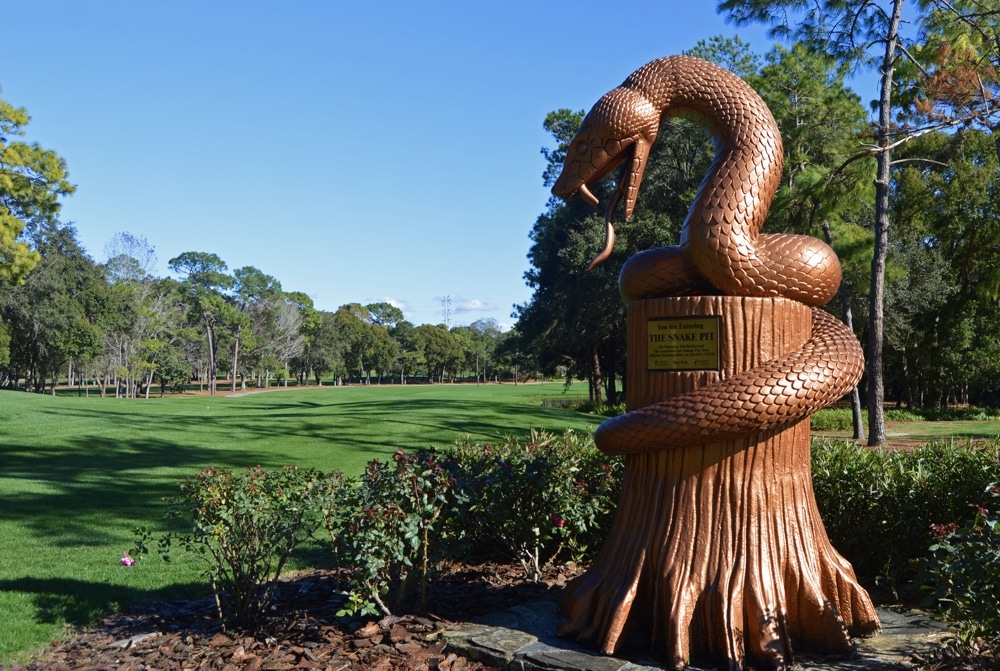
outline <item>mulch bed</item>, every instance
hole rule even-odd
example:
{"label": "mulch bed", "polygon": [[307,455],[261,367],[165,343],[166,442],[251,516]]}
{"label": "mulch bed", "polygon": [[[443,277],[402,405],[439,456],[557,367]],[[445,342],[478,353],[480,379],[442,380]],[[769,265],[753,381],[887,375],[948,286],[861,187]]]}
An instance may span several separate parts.
{"label": "mulch bed", "polygon": [[449,625],[547,596],[579,570],[573,565],[554,568],[540,583],[527,582],[518,568],[511,565],[456,566],[437,575],[429,588],[427,614],[391,616],[378,622],[336,615],[345,602],[340,578],[326,570],[304,573],[283,581],[276,593],[275,608],[266,626],[258,634],[223,632],[215,615],[214,600],[210,597],[192,600],[156,602],[106,618],[93,629],[56,643],[29,662],[0,667],[0,671],[123,671],[201,669],[224,671],[283,671],[291,669],[323,669],[334,671],[488,671],[494,667],[450,653],[441,632]]}

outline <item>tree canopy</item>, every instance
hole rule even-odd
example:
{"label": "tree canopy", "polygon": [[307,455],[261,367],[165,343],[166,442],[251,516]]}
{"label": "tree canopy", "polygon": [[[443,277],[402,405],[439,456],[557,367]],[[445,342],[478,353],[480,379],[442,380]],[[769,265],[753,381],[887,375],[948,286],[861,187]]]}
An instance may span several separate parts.
{"label": "tree canopy", "polygon": [[13,106],[0,97],[0,281],[19,284],[40,260],[40,253],[19,237],[26,227],[35,227],[55,221],[60,209],[59,197],[73,193],[75,187],[69,183],[66,162],[54,152],[43,148],[37,143],[30,143],[20,140],[30,119],[26,109]]}
{"label": "tree canopy", "polygon": [[[817,53],[827,53],[848,68],[875,68],[880,76],[873,106],[875,115],[867,147],[856,156],[875,158],[873,233],[866,346],[866,378],[870,446],[885,443],[884,401],[886,276],[890,251],[890,209],[894,150],[929,132],[977,124],[993,129],[1000,109],[996,102],[996,23],[999,9],[992,0],[919,0],[913,4],[900,0],[873,1],[869,0],[720,0],[718,10],[738,25],[761,22],[770,26],[772,35],[801,43]],[[902,29],[904,23],[920,27],[916,35],[905,35]],[[913,127],[911,120],[924,125]]]}

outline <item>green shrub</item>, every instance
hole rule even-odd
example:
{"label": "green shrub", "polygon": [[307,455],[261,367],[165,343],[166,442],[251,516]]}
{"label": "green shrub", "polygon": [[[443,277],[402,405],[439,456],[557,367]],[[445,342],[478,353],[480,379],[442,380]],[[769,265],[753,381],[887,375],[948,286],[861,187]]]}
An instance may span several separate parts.
{"label": "green shrub", "polygon": [[906,422],[919,421],[981,421],[994,420],[1000,418],[1000,409],[968,406],[970,407],[934,407],[888,408],[885,412],[885,420],[890,421]]}
{"label": "green shrub", "polygon": [[519,562],[528,578],[539,580],[543,567],[563,554],[573,559],[580,559],[597,549],[610,525],[620,485],[620,461],[610,460],[594,448],[592,436],[568,432],[561,436],[534,432],[524,444],[512,438],[494,445],[461,443],[449,454],[449,462],[465,501],[455,516],[457,527],[463,530],[466,551],[474,556],[501,557]]}
{"label": "green shrub", "polygon": [[889,408],[884,410],[884,418],[886,421],[903,422],[913,422],[926,420],[926,408],[922,413],[920,410],[912,408]]}
{"label": "green shrub", "polygon": [[852,409],[847,407],[832,407],[820,410],[811,416],[811,429],[815,431],[853,431],[853,418]]}
{"label": "green shrub", "polygon": [[814,490],[818,506],[831,542],[853,565],[859,575],[882,582],[894,590],[901,590],[916,576],[915,560],[925,556],[933,540],[931,524],[959,523],[967,510],[967,502],[978,499],[989,484],[1000,480],[1000,439],[976,443],[936,442],[909,452],[874,450],[841,441],[814,441],[812,455]]}
{"label": "green shrub", "polygon": [[927,409],[924,414],[925,418],[931,421],[983,421],[994,420],[1000,418],[1000,410],[993,408],[965,407],[948,407],[944,408],[935,408]]}
{"label": "green shrub", "polygon": [[[1000,418],[1000,409],[969,407],[949,407],[947,408],[886,408],[884,420],[896,422],[938,421],[986,421]],[[853,427],[852,409],[848,407],[834,407],[821,410],[811,416],[811,429],[818,431],[851,431]]]}
{"label": "green shrub", "polygon": [[[436,560],[498,559],[519,561],[527,577],[538,581],[545,566],[559,558],[586,560],[605,542],[621,484],[622,461],[606,457],[594,447],[592,435],[568,432],[562,436],[533,432],[525,442],[510,438],[495,444],[460,443],[441,456],[430,450],[408,455],[398,450],[390,462],[371,461],[361,477],[350,481],[337,472],[324,476],[315,471],[249,469],[241,477],[220,469],[207,469],[183,482],[180,496],[172,499],[169,516],[190,521],[191,533],[170,533],[159,540],[166,558],[176,545],[203,558],[224,625],[246,629],[257,627],[268,609],[278,577],[294,548],[322,521],[331,537],[335,564],[351,575],[351,590],[342,614],[383,615],[413,605],[425,606],[428,571]],[[1000,614],[990,618],[979,609],[995,610],[1000,582],[1000,528],[985,503],[977,503],[973,522],[962,525],[970,501],[982,502],[982,491],[1000,494],[1000,438],[991,441],[934,443],[909,452],[873,450],[842,441],[814,441],[812,453],[814,493],[830,539],[863,579],[874,579],[897,591],[911,587],[920,567],[934,597],[947,604],[952,616],[975,621],[982,631],[995,631]],[[136,553],[147,552],[148,532],[142,531]]]}
{"label": "green shrub", "polygon": [[922,577],[931,594],[927,603],[940,606],[946,617],[960,623],[961,633],[968,641],[979,638],[1000,639],[1000,520],[995,507],[1000,504],[1000,486],[992,483],[985,495],[969,506],[973,512],[962,524],[949,523],[932,525],[932,530],[937,540],[929,549],[929,555],[921,562],[925,571]]}
{"label": "green shrub", "polygon": [[543,405],[554,407],[560,407],[582,413],[607,417],[613,417],[626,413],[626,407],[624,401],[613,404],[603,403],[597,404],[585,399],[570,399],[562,401],[543,401]]}
{"label": "green shrub", "polygon": [[372,460],[358,482],[346,482],[341,478],[330,478],[327,487],[328,495],[321,508],[326,527],[331,536],[336,564],[351,571],[351,592],[342,614],[388,615],[411,602],[419,592],[419,607],[423,608],[426,601],[426,584],[432,549],[444,552],[444,521],[455,500],[454,480],[433,451],[422,451],[410,456],[398,449],[391,464]]}
{"label": "green shrub", "polygon": [[[239,477],[227,470],[209,468],[186,480],[180,485],[181,495],[170,500],[171,506],[167,516],[191,522],[191,532],[182,534],[169,533],[159,539],[161,555],[168,560],[175,545],[202,558],[207,565],[205,573],[211,583],[223,627],[241,629],[252,629],[260,625],[270,605],[278,579],[293,550],[319,523],[315,513],[322,480],[318,472],[287,466],[282,470],[270,471],[255,466]],[[137,547],[133,551],[138,555],[147,553],[150,533],[140,528]]]}
{"label": "green shrub", "polygon": [[618,402],[620,403],[610,404],[605,403],[594,405],[589,409],[589,413],[606,417],[615,417],[624,414],[626,411],[626,406],[624,402]]}

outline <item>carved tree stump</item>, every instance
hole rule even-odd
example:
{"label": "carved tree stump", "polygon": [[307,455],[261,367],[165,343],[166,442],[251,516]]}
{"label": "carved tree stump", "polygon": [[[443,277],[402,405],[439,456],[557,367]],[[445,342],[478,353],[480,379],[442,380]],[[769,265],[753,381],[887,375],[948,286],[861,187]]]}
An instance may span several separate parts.
{"label": "carved tree stump", "polygon": [[[678,668],[694,661],[728,664],[731,669],[759,665],[779,667],[792,663],[793,652],[851,653],[851,636],[871,633],[880,628],[876,612],[850,566],[831,546],[816,506],[811,480],[809,419],[785,429],[684,449],[664,445],[661,451],[627,457],[622,491],[614,524],[604,547],[588,571],[568,585],[562,598],[559,632],[606,653],[651,653]],[[789,299],[713,296],[650,299],[630,302],[627,406],[631,410],[707,385],[799,348],[811,336],[810,308]],[[650,318],[719,315],[720,371],[662,372],[647,370],[647,322]]]}

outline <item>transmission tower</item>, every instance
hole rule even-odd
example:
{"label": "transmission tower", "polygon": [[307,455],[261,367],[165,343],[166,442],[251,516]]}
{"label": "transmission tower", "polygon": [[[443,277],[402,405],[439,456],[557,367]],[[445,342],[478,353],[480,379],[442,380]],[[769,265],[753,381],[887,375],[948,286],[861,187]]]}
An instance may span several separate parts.
{"label": "transmission tower", "polygon": [[445,319],[446,327],[450,330],[451,325],[450,321],[451,317],[451,295],[447,295],[442,297],[441,301],[442,307],[442,313]]}

